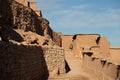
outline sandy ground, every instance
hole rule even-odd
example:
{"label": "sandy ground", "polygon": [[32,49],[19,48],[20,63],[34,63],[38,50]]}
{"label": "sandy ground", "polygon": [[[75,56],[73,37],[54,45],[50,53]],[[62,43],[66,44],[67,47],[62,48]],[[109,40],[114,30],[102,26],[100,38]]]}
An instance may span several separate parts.
{"label": "sandy ground", "polygon": [[[88,74],[84,72],[81,68],[82,62],[83,61],[79,59],[81,58],[77,58],[73,57],[73,53],[70,51],[66,51],[68,52],[64,52],[66,53],[65,58],[67,63],[68,63],[70,70],[69,72],[63,75],[60,75],[53,78],[47,79],[50,80],[99,80],[97,79],[92,77]],[[118,65],[120,65],[120,53],[111,53],[109,58],[108,59],[114,63]]]}
{"label": "sandy ground", "polygon": [[[66,53],[66,57],[65,58],[66,58],[66,61],[68,64],[69,65],[70,71],[67,73],[63,75],[60,75],[53,78],[51,78],[47,80],[91,80],[88,78],[89,75],[86,74],[84,72],[82,72],[82,70],[81,70],[81,63],[82,63],[80,59],[74,58],[72,57],[72,53],[68,52],[68,54]],[[69,54],[69,55],[68,54]],[[87,75],[87,76],[86,76]]]}

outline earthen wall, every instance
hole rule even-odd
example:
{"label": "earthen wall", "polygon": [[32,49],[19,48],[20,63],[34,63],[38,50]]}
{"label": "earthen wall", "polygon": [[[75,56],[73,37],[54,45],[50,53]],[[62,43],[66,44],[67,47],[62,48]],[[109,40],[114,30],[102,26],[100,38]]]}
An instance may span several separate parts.
{"label": "earthen wall", "polygon": [[24,6],[28,6],[28,0],[14,0],[16,1],[24,5]]}
{"label": "earthen wall", "polygon": [[0,80],[11,80],[15,79],[20,80],[46,80],[48,77],[57,75],[64,74],[66,72],[65,67],[65,59],[64,50],[62,48],[56,47],[58,48],[50,47],[45,47],[41,48],[40,46],[34,45],[30,45],[16,44],[5,42],[0,42],[0,74]]}
{"label": "earthen wall", "polygon": [[85,54],[84,54],[82,66],[83,71],[87,73],[91,76],[92,79],[99,80],[116,80],[118,76],[119,66],[114,64],[115,63],[110,62],[107,60],[102,59],[95,57],[91,57],[93,56],[89,55],[89,53]]}
{"label": "earthen wall", "polygon": [[85,50],[83,51],[87,50],[85,51],[91,51],[91,47],[93,46],[97,46],[98,45],[96,41],[100,36],[101,35],[95,34],[78,34],[74,36],[76,36],[76,38],[75,38],[73,43],[74,47],[74,51],[73,49],[74,53],[75,56],[81,55],[80,56],[82,55],[81,51]]}
{"label": "earthen wall", "polygon": [[36,1],[30,1],[29,3],[29,7],[34,10],[36,10]]}
{"label": "earthen wall", "polygon": [[15,44],[6,42],[0,42],[0,80],[46,80],[48,78],[49,74],[46,61],[45,61],[42,48],[40,46],[30,45]]}
{"label": "earthen wall", "polygon": [[74,45],[73,44],[72,40],[73,36],[74,35],[63,35],[61,36],[62,40],[62,46],[65,50],[69,50],[70,44]]}
{"label": "earthen wall", "polygon": [[113,61],[117,64],[120,64],[120,47],[111,47],[110,50],[110,57],[112,60]]}
{"label": "earthen wall", "polygon": [[50,75],[51,76],[59,75],[60,74],[64,74],[66,72],[65,67],[65,60],[64,49],[63,48],[55,47],[43,47],[43,52],[45,59],[45,60],[47,64]]}
{"label": "earthen wall", "polygon": [[109,57],[110,53],[110,44],[108,40],[107,41],[106,37],[102,36],[100,39],[99,46],[100,44],[100,49],[103,56],[104,54],[104,57]]}
{"label": "earthen wall", "polygon": [[[42,20],[45,18],[40,17],[39,19],[38,16],[35,12],[35,11],[32,10],[28,7],[23,6],[23,5],[18,3],[14,1],[13,0],[11,7],[12,5],[11,12],[12,10],[13,20],[13,28],[17,29],[21,29],[25,31],[31,31],[41,35],[43,35],[42,26]],[[4,13],[7,14],[9,13]]]}

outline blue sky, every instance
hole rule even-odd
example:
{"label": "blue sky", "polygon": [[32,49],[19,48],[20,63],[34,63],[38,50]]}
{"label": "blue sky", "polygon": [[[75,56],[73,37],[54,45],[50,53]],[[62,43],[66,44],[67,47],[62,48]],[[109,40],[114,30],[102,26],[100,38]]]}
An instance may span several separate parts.
{"label": "blue sky", "polygon": [[68,34],[85,33],[96,33],[101,35],[102,36],[106,36],[110,42],[112,46],[120,46],[120,11],[120,0],[36,0],[37,2],[37,7],[41,9],[42,11],[43,17],[49,20],[50,24],[50,26],[53,30],[57,32],[61,32],[64,34]]}

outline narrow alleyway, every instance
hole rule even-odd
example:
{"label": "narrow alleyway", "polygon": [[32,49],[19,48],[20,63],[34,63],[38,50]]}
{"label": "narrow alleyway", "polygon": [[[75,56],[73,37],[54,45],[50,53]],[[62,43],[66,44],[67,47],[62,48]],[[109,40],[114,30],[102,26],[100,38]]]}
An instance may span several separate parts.
{"label": "narrow alleyway", "polygon": [[53,78],[48,79],[50,80],[90,80],[88,77],[84,76],[83,71],[82,73],[81,66],[82,60],[81,60],[78,58],[74,58],[72,57],[72,53],[68,53],[68,55],[67,53],[65,59],[66,57],[66,61],[70,69],[66,74],[57,76]]}

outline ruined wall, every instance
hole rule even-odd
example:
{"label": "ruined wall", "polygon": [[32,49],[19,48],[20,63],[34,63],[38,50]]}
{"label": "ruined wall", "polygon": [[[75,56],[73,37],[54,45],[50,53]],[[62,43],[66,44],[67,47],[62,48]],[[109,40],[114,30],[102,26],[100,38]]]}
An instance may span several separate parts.
{"label": "ruined wall", "polygon": [[64,50],[62,48],[56,47],[57,48],[53,47],[43,47],[43,52],[45,59],[45,60],[47,64],[50,75],[51,76],[59,75],[60,74],[64,74],[66,72],[65,67],[65,59]]}
{"label": "ruined wall", "polygon": [[45,80],[47,79],[49,75],[46,62],[42,53],[42,48],[40,46],[30,45],[15,44],[6,42],[0,42],[0,80]]}
{"label": "ruined wall", "polygon": [[14,0],[16,1],[24,5],[24,6],[28,6],[28,0]]}
{"label": "ruined wall", "polygon": [[36,9],[36,0],[30,0],[29,3],[29,7],[34,10]]}
{"label": "ruined wall", "polygon": [[31,31],[36,33],[40,35],[44,35],[43,31],[43,27],[42,24],[43,18],[42,17],[38,17],[36,13],[31,9],[29,7],[23,6],[23,5],[18,3],[14,1],[12,2],[12,6],[13,20],[13,28],[17,29],[21,29],[25,31]]}
{"label": "ruined wall", "polygon": [[104,57],[109,57],[110,53],[110,44],[106,37],[102,36],[100,39],[99,43],[100,47],[100,49],[103,56],[104,54]]}
{"label": "ruined wall", "polygon": [[56,47],[45,47],[41,48],[40,46],[34,45],[30,45],[16,44],[5,42],[0,42],[0,74],[0,80],[11,80],[15,79],[20,80],[45,80],[49,77],[50,77],[66,73],[65,64],[65,59],[64,50],[62,48]]}
{"label": "ruined wall", "polygon": [[74,41],[73,46],[74,44],[74,51],[73,49],[75,56],[78,56],[78,54],[81,55],[81,51],[80,53],[81,50],[86,50],[84,49],[89,50],[90,48],[90,47],[99,45],[97,43],[97,39],[101,36],[98,34],[77,34],[75,35],[74,36]]}
{"label": "ruined wall", "polygon": [[1,24],[5,24],[11,26],[12,26],[13,20],[13,15],[11,10],[11,6],[10,6],[12,2],[12,0],[0,0],[0,27],[1,25]]}
{"label": "ruined wall", "polygon": [[54,40],[55,43],[59,45],[60,45],[59,41],[60,39],[56,32],[55,32],[51,29],[49,25],[49,21],[41,16],[38,17],[38,15],[33,10],[26,6],[24,6],[21,4],[13,0],[0,0],[0,17],[1,15],[0,20],[0,29],[2,26],[2,29],[5,25],[6,29],[2,30],[3,32],[4,33],[5,33],[4,30],[5,32],[7,28],[18,29],[20,29],[24,31],[31,31],[38,34],[42,36],[50,36],[51,39]]}
{"label": "ruined wall", "polygon": [[117,64],[120,64],[120,47],[111,47],[110,50],[110,59]]}
{"label": "ruined wall", "polygon": [[89,74],[92,79],[95,80],[116,80],[118,76],[118,71],[120,70],[118,65],[115,65],[114,63],[107,61],[109,60],[104,60],[103,58],[103,60],[99,58],[95,57],[92,57],[92,53],[90,56],[90,53],[85,53],[87,54],[84,54],[82,66],[83,71]]}
{"label": "ruined wall", "polygon": [[52,33],[53,39],[53,40],[56,44],[57,45],[61,47],[62,45],[61,46],[62,39],[60,35],[59,34],[59,33],[53,31]]}
{"label": "ruined wall", "polygon": [[73,36],[74,35],[63,35],[61,36],[62,40],[62,46],[65,50],[69,50],[70,44],[73,44],[72,40]]}
{"label": "ruined wall", "polygon": [[98,34],[77,34],[77,39],[76,37],[78,43],[79,42],[78,46],[79,44],[79,46],[88,45],[88,46],[97,45],[97,42],[96,41],[99,36],[100,38],[100,35]]}
{"label": "ruined wall", "polygon": [[42,24],[42,22],[44,18],[40,17],[38,18],[37,14],[31,9],[28,7],[24,6],[21,4],[13,0],[0,0],[0,17],[1,15],[0,20],[0,25],[4,25],[3,24],[8,27],[11,27],[15,29],[20,29],[25,31],[29,31],[36,32],[38,34],[43,35]]}

